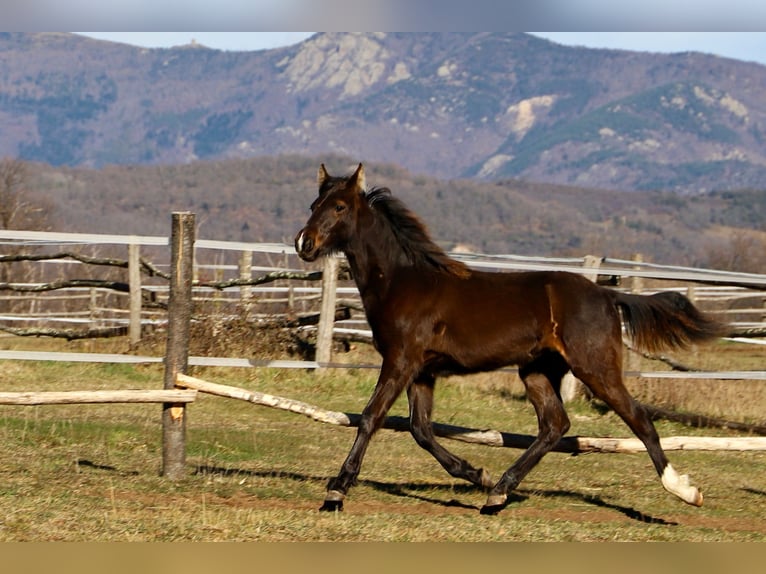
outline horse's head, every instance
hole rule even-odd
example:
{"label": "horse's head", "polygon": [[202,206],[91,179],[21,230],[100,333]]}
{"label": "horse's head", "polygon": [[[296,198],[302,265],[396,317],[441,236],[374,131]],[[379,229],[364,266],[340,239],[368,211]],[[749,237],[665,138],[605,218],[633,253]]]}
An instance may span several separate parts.
{"label": "horse's head", "polygon": [[317,178],[319,196],[311,205],[311,214],[305,226],[295,237],[295,249],[299,256],[306,261],[313,261],[322,256],[337,251],[342,250],[356,230],[357,213],[364,203],[365,185],[364,166],[360,163],[355,172],[349,177],[335,177],[330,175],[322,163],[319,168]]}

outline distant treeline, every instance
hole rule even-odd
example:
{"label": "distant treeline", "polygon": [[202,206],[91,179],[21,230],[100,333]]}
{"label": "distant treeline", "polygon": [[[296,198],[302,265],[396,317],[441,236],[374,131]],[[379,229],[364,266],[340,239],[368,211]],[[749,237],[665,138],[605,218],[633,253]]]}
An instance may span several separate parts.
{"label": "distant treeline", "polygon": [[[745,190],[685,196],[663,191],[631,192],[579,188],[512,180],[485,182],[470,180],[441,180],[411,173],[394,165],[366,163],[369,186],[384,186],[403,199],[426,223],[434,238],[448,249],[462,248],[487,253],[506,253],[553,256],[590,254],[627,259],[640,252],[646,261],[760,272],[766,268],[766,190]],[[361,158],[334,156],[310,157],[290,155],[242,160],[202,161],[181,165],[135,166],[110,166],[99,170],[26,164],[27,203],[38,201],[46,210],[49,229],[62,231],[151,235],[167,235],[172,211],[190,210],[197,214],[199,238],[244,241],[290,241],[304,222],[316,191],[316,170],[322,161],[333,174],[352,170]]]}

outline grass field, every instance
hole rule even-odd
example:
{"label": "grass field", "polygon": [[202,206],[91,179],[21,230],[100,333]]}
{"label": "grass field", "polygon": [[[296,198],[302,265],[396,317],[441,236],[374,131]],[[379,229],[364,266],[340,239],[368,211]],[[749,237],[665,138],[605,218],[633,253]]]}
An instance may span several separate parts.
{"label": "grass field", "polygon": [[[372,441],[357,487],[350,491],[343,513],[318,513],[327,480],[336,474],[353,440],[354,429],[322,425],[301,416],[202,394],[188,411],[187,476],[173,483],[161,477],[160,405],[0,406],[0,541],[711,541],[763,541],[766,537],[766,453],[733,452],[669,452],[672,463],[704,491],[705,506],[689,507],[663,490],[646,454],[548,455],[520,486],[511,504],[497,516],[478,515],[486,494],[451,477],[406,434],[383,430]],[[515,374],[503,373],[445,380],[437,386],[435,421],[528,434],[536,433],[535,417]],[[343,412],[361,412],[374,383],[375,370],[338,370],[324,376],[297,370],[205,368],[189,373],[202,378],[296,399]],[[162,366],[4,361],[0,373],[1,390],[157,389],[162,386]],[[630,381],[634,392],[643,400],[730,419],[763,424],[766,401],[764,382]],[[625,425],[611,412],[582,400],[568,405],[574,435],[631,437]],[[735,369],[763,369],[763,348],[722,343],[680,356],[682,361],[706,368],[736,360]],[[498,477],[521,451],[442,440],[447,447]],[[94,351],[106,345],[112,353],[124,342],[68,342],[2,338],[2,348],[51,348]],[[728,430],[694,429],[659,420],[660,435],[738,436]],[[401,399],[390,414],[405,415],[406,403]]]}

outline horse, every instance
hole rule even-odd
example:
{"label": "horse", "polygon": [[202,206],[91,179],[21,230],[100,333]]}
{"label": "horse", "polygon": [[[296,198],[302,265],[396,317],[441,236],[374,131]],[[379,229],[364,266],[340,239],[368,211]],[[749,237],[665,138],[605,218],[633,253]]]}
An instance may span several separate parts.
{"label": "horse", "polygon": [[[335,253],[344,253],[360,295],[376,349],[383,359],[377,382],[360,418],[356,438],[337,476],[329,480],[321,511],[341,511],[348,491],[356,482],[368,444],[400,393],[407,392],[411,436],[451,475],[489,491],[481,514],[496,514],[508,505],[508,495],[571,427],[560,394],[562,376],[571,371],[593,394],[616,412],[645,446],[665,489],[690,505],[701,506],[704,498],[698,489],[674,469],[661,447],[659,436],[646,409],[629,394],[622,379],[623,326],[637,348],[652,352],[704,342],[723,335],[725,326],[702,313],[682,294],[665,291],[648,296],[625,293],[599,285],[578,274],[558,271],[500,272],[478,271],[451,257],[431,239],[425,224],[385,187],[367,188],[364,167],[361,162],[351,176],[331,176],[322,163],[317,174],[318,196],[312,203],[310,216],[293,241],[297,254],[308,263]],[[531,444],[495,483],[486,470],[475,467],[437,442],[430,423],[436,377],[489,371],[515,364],[537,418],[539,432]]]}

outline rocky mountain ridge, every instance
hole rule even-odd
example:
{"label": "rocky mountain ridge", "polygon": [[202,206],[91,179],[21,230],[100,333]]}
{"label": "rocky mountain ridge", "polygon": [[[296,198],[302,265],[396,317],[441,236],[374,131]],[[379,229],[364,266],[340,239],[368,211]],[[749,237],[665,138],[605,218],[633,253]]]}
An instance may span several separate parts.
{"label": "rocky mountain ridge", "polygon": [[294,46],[251,52],[224,52],[193,44],[167,49],[146,49],[63,33],[4,33],[0,35],[0,154],[60,166],[100,167],[112,164],[168,164],[289,154],[337,154],[399,165],[413,172],[442,178],[515,179],[624,190],[662,190],[693,194],[707,191],[762,187],[766,177],[766,66],[696,53],[659,54],[566,47],[524,33],[319,33]]}

